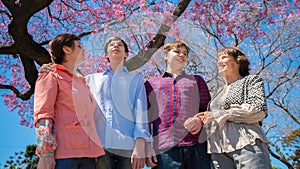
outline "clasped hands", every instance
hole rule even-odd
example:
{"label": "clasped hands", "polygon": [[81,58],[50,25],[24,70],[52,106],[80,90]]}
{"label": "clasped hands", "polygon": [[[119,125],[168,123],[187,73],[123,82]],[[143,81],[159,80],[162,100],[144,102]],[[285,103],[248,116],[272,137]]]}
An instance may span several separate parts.
{"label": "clasped hands", "polygon": [[199,113],[192,117],[187,119],[184,123],[184,127],[192,134],[194,135],[198,133],[201,129],[203,127],[207,128],[209,123],[212,121],[213,121],[214,118],[211,112],[207,111]]}

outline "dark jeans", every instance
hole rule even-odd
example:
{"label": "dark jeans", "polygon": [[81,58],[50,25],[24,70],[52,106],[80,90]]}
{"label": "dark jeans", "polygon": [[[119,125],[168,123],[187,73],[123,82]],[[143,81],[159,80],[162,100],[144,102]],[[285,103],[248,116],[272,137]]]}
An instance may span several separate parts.
{"label": "dark jeans", "polygon": [[94,158],[67,158],[63,159],[56,159],[56,162],[55,169],[95,169],[96,167],[96,159]]}
{"label": "dark jeans", "polygon": [[158,160],[157,166],[153,168],[156,169],[211,169],[211,164],[210,157],[207,153],[207,143],[205,142],[201,144],[197,143],[196,145],[192,146],[174,147],[164,152],[162,152],[157,156]]}
{"label": "dark jeans", "polygon": [[107,149],[109,150],[105,150],[105,155],[101,156],[97,158],[96,167],[96,169],[130,169],[132,168],[131,163],[131,157],[132,151],[130,150],[115,150]]}

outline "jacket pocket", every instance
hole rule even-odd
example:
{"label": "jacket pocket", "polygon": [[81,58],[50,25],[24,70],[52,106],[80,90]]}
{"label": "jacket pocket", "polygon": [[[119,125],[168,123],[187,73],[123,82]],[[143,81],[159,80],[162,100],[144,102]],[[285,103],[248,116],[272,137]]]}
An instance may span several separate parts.
{"label": "jacket pocket", "polygon": [[80,125],[69,125],[71,126],[66,126],[66,137],[67,137],[65,141],[69,143],[67,143],[65,144],[66,148],[73,149],[84,149],[89,148],[90,144],[90,140],[88,135],[87,134]]}

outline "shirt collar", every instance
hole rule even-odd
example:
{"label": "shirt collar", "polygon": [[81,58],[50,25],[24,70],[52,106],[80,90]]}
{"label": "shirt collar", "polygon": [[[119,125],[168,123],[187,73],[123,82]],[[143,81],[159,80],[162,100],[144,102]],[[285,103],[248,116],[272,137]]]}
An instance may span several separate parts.
{"label": "shirt collar", "polygon": [[[114,72],[112,72],[111,67],[110,69],[109,64],[106,68],[106,70],[102,73],[105,74],[109,73],[113,74]],[[118,70],[116,72],[129,72],[127,68],[124,66],[123,66]]]}
{"label": "shirt collar", "polygon": [[55,66],[56,70],[62,71],[67,73],[68,75],[72,77],[74,75],[72,73],[67,70],[64,66],[60,64],[56,64]]}
{"label": "shirt collar", "polygon": [[[164,77],[168,77],[172,78],[173,76],[173,74],[168,72],[164,72],[162,75],[163,79]],[[186,75],[187,74],[183,71],[181,75],[178,76]]]}
{"label": "shirt collar", "polygon": [[82,75],[77,75],[70,72],[62,65],[60,64],[55,64],[56,71],[64,72],[70,76],[71,78],[76,79],[80,79],[85,83],[86,83],[85,79],[80,71],[79,73],[79,70],[77,70],[79,74],[80,74]]}

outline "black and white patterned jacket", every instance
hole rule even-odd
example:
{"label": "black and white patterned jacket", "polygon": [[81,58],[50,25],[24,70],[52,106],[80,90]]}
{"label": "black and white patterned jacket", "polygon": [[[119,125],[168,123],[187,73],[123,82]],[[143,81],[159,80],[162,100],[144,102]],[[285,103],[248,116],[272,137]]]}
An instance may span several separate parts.
{"label": "black and white patterned jacket", "polygon": [[[264,111],[267,115],[267,108],[265,96],[264,85],[261,77],[257,75],[248,75],[237,81],[231,84],[231,86],[225,99],[224,107],[225,109],[229,109],[231,104],[237,104],[242,105],[240,104],[246,103],[251,105],[258,109],[260,111]],[[221,90],[214,96],[215,97],[218,95]]]}

